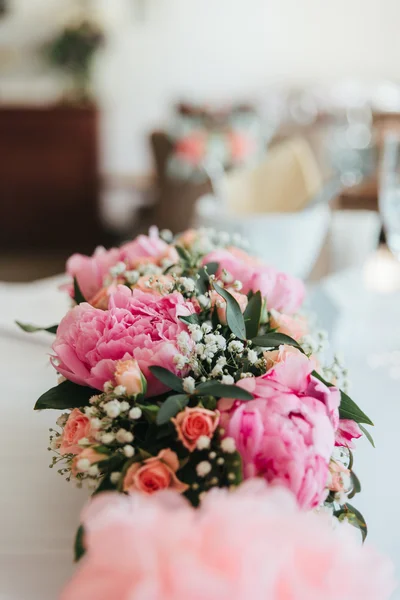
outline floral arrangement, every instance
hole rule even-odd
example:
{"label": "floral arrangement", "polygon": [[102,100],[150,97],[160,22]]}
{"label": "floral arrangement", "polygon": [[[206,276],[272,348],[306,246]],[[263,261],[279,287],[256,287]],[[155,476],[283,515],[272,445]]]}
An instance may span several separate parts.
{"label": "floral arrangement", "polygon": [[141,493],[128,496],[105,494],[96,498],[84,511],[83,520],[87,534],[87,554],[76,574],[61,596],[61,600],[107,600],[114,598],[165,600],[331,600],[341,599],[387,600],[394,588],[393,568],[388,560],[379,556],[368,544],[361,546],[352,527],[345,523],[335,528],[328,514],[301,511],[287,489],[269,487],[261,480],[246,481],[235,493],[212,489],[197,510],[171,492],[163,492],[146,499]]}
{"label": "floral arrangement", "polygon": [[[45,329],[55,335],[50,362],[59,374],[59,383],[39,398],[34,409],[57,409],[62,412],[51,432],[49,449],[54,453],[51,466],[79,485],[86,483],[94,494],[107,490],[148,495],[164,490],[173,490],[186,497],[193,506],[198,506],[209,491],[218,488],[236,488],[246,479],[259,478],[290,490],[304,511],[324,507],[341,521],[346,520],[360,529],[364,538],[368,531],[363,516],[349,501],[361,488],[353,469],[353,444],[363,434],[373,443],[365,426],[373,423],[340,387],[346,373],[338,362],[324,367],[321,357],[323,335],[311,336],[306,318],[300,312],[304,297],[303,283],[264,264],[246,252],[242,238],[208,230],[190,230],[176,237],[153,228],[148,236],[143,235],[117,249],[97,249],[93,256],[73,255],[66,265],[72,282],[67,287],[74,304],[59,324]],[[77,538],[77,556],[82,553],[82,527]],[[27,331],[37,331],[36,327],[20,324]],[[187,519],[194,518],[187,509]]]}
{"label": "floral arrangement", "polygon": [[169,133],[169,139],[173,145],[173,149],[167,164],[167,173],[172,178],[197,182],[205,181],[210,171],[222,168],[226,169],[245,165],[253,162],[262,155],[263,148],[262,129],[260,121],[255,111],[249,106],[237,106],[217,111],[213,111],[206,107],[199,107],[187,105],[178,105]]}

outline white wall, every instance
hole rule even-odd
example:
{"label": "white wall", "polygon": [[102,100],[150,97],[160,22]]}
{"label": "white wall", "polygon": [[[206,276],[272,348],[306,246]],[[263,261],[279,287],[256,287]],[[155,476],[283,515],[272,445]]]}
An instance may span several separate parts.
{"label": "white wall", "polygon": [[[270,82],[322,82],[353,76],[372,80],[380,78],[400,78],[400,0],[240,0],[92,0],[107,24],[109,39],[107,48],[97,65],[96,82],[104,112],[103,127],[103,162],[105,170],[115,172],[144,172],[150,164],[147,148],[147,132],[166,118],[170,105],[178,98],[219,100],[260,98]],[[65,6],[68,0],[14,0],[19,10],[29,16],[25,22],[41,7],[41,16],[60,11],[60,5]],[[135,19],[135,6],[140,2],[147,7],[147,17],[142,21]]]}

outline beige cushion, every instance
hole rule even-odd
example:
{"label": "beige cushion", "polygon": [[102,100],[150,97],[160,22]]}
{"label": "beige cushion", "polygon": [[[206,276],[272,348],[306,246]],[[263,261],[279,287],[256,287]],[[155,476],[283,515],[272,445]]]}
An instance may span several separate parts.
{"label": "beige cushion", "polygon": [[283,142],[271,148],[262,162],[255,167],[239,170],[228,175],[223,183],[221,192],[230,214],[241,214],[294,212],[302,210],[313,198],[322,186],[322,177],[317,163],[310,147],[303,138],[294,138]]}

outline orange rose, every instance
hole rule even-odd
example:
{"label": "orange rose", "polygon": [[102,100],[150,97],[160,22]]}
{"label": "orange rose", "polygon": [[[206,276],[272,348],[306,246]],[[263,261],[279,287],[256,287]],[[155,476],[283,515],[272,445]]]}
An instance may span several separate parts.
{"label": "orange rose", "polygon": [[190,408],[186,407],[184,411],[180,412],[175,418],[171,419],[175,426],[179,439],[186,448],[190,451],[195,450],[197,442],[201,436],[205,436],[211,439],[219,423],[220,416],[218,411],[213,411],[202,408]]}
{"label": "orange rose", "polygon": [[176,472],[179,468],[179,461],[177,455],[169,449],[164,449],[155,457],[148,458],[141,463],[133,463],[128,469],[125,475],[123,483],[123,491],[130,492],[140,491],[149,494],[166,489],[172,489],[182,493],[190,487],[177,479]]}
{"label": "orange rose", "polygon": [[135,396],[146,393],[147,383],[138,363],[135,359],[130,359],[123,361],[118,361],[117,364],[114,377],[117,386],[122,386],[126,388],[126,394],[129,396]]}

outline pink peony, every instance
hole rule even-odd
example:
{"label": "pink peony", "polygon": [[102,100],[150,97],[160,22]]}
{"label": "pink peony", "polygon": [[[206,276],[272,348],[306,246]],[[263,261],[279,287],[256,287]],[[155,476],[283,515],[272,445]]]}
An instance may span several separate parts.
{"label": "pink peony", "polygon": [[388,600],[395,587],[393,564],[367,544],[361,545],[358,532],[348,523],[340,523],[335,529],[327,514],[306,513],[299,510],[290,493],[284,489],[268,488],[263,481],[250,481],[234,492],[214,490],[207,494],[200,508],[194,509],[180,496],[173,492],[164,492],[148,497],[138,494],[128,496],[106,493],[95,497],[82,514],[87,551],[73,578],[61,595],[61,600],[213,600],[355,600]]}
{"label": "pink peony", "polygon": [[213,411],[198,407],[190,408],[186,407],[185,410],[178,413],[176,417],[172,419],[180,441],[190,451],[195,450],[198,441],[200,437],[205,436],[211,439],[219,423],[219,415],[218,411]]}
{"label": "pink peony", "polygon": [[281,484],[292,490],[302,507],[308,509],[316,506],[324,499],[330,458],[335,444],[335,428],[333,422],[333,416],[337,417],[340,400],[339,390],[333,387],[329,388],[311,375],[314,363],[298,351],[287,353],[285,361],[276,363],[264,376],[244,379],[237,384],[253,394],[255,400],[244,402],[223,399],[219,403],[219,408],[222,414],[222,425],[225,426],[227,436],[233,437],[243,460],[245,477],[263,476],[268,482]]}
{"label": "pink peony", "polygon": [[179,468],[179,461],[177,455],[169,449],[165,449],[160,451],[158,455],[144,460],[142,463],[134,462],[128,469],[125,474],[123,484],[123,491],[131,493],[139,491],[149,495],[162,490],[173,489],[180,493],[184,492],[188,489],[188,485],[183,483],[177,478],[176,473]]}
{"label": "pink peony", "polygon": [[336,446],[347,446],[353,449],[354,445],[352,442],[353,439],[357,439],[362,436],[362,432],[358,424],[352,420],[346,419],[340,419],[337,427],[336,438],[335,442]]}
{"label": "pink peony", "polygon": [[72,277],[76,277],[81,291],[85,298],[89,301],[100,291],[104,284],[105,277],[109,274],[109,270],[119,262],[120,258],[120,251],[114,248],[107,251],[102,247],[98,247],[91,257],[79,254],[75,254],[70,257],[67,262],[66,269],[67,273]]}
{"label": "pink peony", "polygon": [[243,285],[242,291],[245,295],[251,290],[255,292],[260,291],[263,297],[266,297],[268,310],[274,309],[281,312],[291,314],[297,311],[303,302],[305,293],[304,284],[296,278],[277,271],[273,268],[262,264],[259,260],[248,255],[243,251],[233,247],[227,249],[215,250],[204,257],[202,263],[216,262],[219,264],[218,277],[224,268],[235,280],[239,280]]}
{"label": "pink peony", "polygon": [[117,361],[135,358],[148,383],[147,396],[154,396],[166,390],[165,386],[155,379],[149,370],[149,366],[158,365],[177,373],[174,358],[178,353],[176,336],[187,329],[178,317],[194,313],[193,305],[176,292],[164,297],[142,292],[137,290],[131,291],[126,286],[119,286],[118,291],[110,297],[109,310],[103,311],[84,302],[70,310],[59,325],[53,348],[53,364],[60,373],[73,382],[102,390],[105,382],[113,379]]}
{"label": "pink peony", "polygon": [[88,417],[77,408],[74,408],[70,414],[66,423],[61,437],[60,454],[78,454],[82,451],[82,447],[77,443],[84,438],[91,439],[92,430],[90,420]]}
{"label": "pink peony", "polygon": [[148,236],[140,235],[134,240],[123,245],[120,249],[120,259],[127,264],[129,268],[134,269],[140,264],[149,263],[160,265],[165,258],[173,263],[178,262],[178,255],[174,247],[169,245],[160,238],[156,227],[152,227]]}

